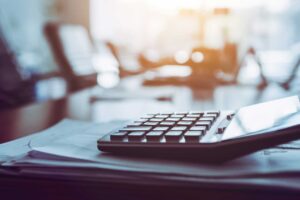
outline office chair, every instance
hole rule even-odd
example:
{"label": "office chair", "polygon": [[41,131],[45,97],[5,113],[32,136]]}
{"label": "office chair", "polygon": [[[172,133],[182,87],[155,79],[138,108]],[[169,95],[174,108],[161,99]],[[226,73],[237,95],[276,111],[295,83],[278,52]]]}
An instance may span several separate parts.
{"label": "office chair", "polygon": [[97,84],[97,73],[93,65],[92,57],[95,50],[88,33],[86,29],[79,25],[63,24],[54,22],[50,22],[45,25],[44,29],[44,33],[47,39],[52,50],[54,56],[63,75],[67,82],[70,91],[73,91],[92,86]]}
{"label": "office chair", "polygon": [[292,69],[292,70],[291,74],[285,82],[281,83],[281,85],[285,90],[289,90],[291,88],[291,84],[295,79],[296,77],[297,79],[297,73],[299,69],[300,65],[300,57],[294,65]]}
{"label": "office chair", "polygon": [[23,78],[21,71],[21,67],[18,62],[15,55],[11,50],[8,43],[1,30],[0,31],[0,110],[3,110],[12,108],[32,102],[35,100],[35,81],[33,77],[27,78]]}
{"label": "office chair", "polygon": [[259,68],[260,83],[257,85],[257,89],[260,90],[262,90],[266,88],[269,84],[269,83],[263,70],[263,65],[261,61],[261,60],[257,54],[257,52],[254,47],[249,47],[246,52],[244,56],[242,58],[240,62],[236,72],[235,73],[234,82],[237,83],[238,76],[241,70],[246,59],[249,55],[253,57],[254,61],[255,61]]}

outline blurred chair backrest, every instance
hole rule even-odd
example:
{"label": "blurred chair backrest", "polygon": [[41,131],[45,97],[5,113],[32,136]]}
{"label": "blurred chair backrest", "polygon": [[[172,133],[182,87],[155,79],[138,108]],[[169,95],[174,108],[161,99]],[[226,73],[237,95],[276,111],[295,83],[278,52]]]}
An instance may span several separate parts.
{"label": "blurred chair backrest", "polygon": [[78,25],[55,23],[57,22],[50,22],[46,24],[44,31],[52,50],[54,56],[60,69],[67,81],[71,90],[76,90],[87,86],[91,86],[96,84],[96,79],[97,73],[93,66],[93,53],[95,50],[92,42],[87,31],[83,26]]}
{"label": "blurred chair backrest", "polygon": [[9,45],[4,36],[4,35],[0,29],[0,110],[7,109],[22,105],[33,101],[35,96],[34,85],[33,80],[27,79],[29,80],[23,78],[20,69],[21,69],[17,60],[14,53],[10,50]]}

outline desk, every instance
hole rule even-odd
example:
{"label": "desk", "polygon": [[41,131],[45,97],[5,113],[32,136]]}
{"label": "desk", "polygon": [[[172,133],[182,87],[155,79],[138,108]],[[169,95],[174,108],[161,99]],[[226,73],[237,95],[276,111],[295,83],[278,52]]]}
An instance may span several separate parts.
{"label": "desk", "polygon": [[[171,186],[167,188],[161,188],[154,185],[147,187],[140,185],[139,186],[126,183],[118,183],[96,182],[54,180],[30,177],[26,177],[0,176],[0,193],[1,197],[5,196],[18,199],[30,196],[35,198],[52,199],[88,199],[101,197],[111,199],[119,198],[124,199],[188,199],[192,198],[223,199],[262,199],[266,198],[279,199],[299,199],[299,193],[294,191],[279,191],[271,188],[267,189],[256,189],[256,190],[244,188],[238,189],[226,189],[202,185],[192,188],[187,185],[185,187],[175,188]],[[91,93],[91,89],[87,89],[61,99],[30,105],[13,110],[0,113],[0,142],[8,141],[35,132],[40,131],[53,125],[64,118],[68,118],[89,121],[97,121],[91,113],[95,111],[93,105],[90,100]],[[190,92],[192,100],[188,106],[190,109],[209,109],[218,107],[220,109],[230,109],[257,101],[262,101],[292,94],[283,92],[279,89],[270,88],[261,93],[257,93],[253,87],[227,86],[229,87],[219,88],[214,91],[194,91]],[[237,93],[239,96],[237,100]]]}
{"label": "desk", "polygon": [[[99,112],[99,106],[95,106],[95,103],[90,102],[93,88],[89,88],[75,93],[66,97],[55,100],[32,104],[11,110],[0,112],[0,143],[3,143],[19,137],[43,130],[51,126],[65,118],[88,121],[101,122],[98,115],[92,114]],[[193,90],[186,88],[185,93],[181,94],[186,102],[182,105],[182,99],[180,99],[181,106],[172,104],[175,110],[177,109],[182,110],[207,110],[211,109],[230,110],[235,110],[243,106],[287,96],[297,94],[297,91],[289,92],[285,91],[276,85],[271,85],[262,92],[256,90],[255,86],[228,86],[220,87],[214,90]],[[108,116],[111,113],[107,113]]]}
{"label": "desk", "polygon": [[85,90],[63,98],[56,100],[48,101],[29,105],[19,108],[7,111],[0,112],[0,143],[1,143],[23,136],[36,132],[40,131],[53,125],[61,120],[65,118],[69,118],[81,120],[90,120],[89,115],[91,107],[89,100],[89,91]]}

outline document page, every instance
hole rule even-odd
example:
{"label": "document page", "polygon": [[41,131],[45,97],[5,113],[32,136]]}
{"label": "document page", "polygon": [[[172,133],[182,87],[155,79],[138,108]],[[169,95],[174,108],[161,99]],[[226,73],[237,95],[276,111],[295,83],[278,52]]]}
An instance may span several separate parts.
{"label": "document page", "polygon": [[[300,161],[300,157],[295,157],[295,150],[277,149],[261,151],[220,165],[204,164],[196,158],[190,161],[182,161],[174,159],[165,159],[143,158],[118,156],[107,153],[100,152],[97,148],[97,141],[99,138],[113,129],[122,126],[122,123],[115,123],[97,124],[73,121],[68,120],[63,122],[51,130],[52,134],[44,134],[43,136],[33,138],[30,142],[31,151],[30,152],[30,159],[25,161],[29,163],[31,158],[41,159],[49,157],[60,160],[75,160],[90,161],[96,163],[104,164],[107,166],[118,166],[121,170],[125,168],[126,170],[131,169],[135,171],[138,169],[143,172],[156,173],[167,173],[172,174],[208,177],[235,177],[255,175],[264,175],[272,173],[279,173],[293,171],[297,171],[299,168],[296,159]],[[277,153],[282,151],[286,153]],[[294,162],[289,161],[294,160]]]}
{"label": "document page", "polygon": [[[147,178],[151,180],[180,181],[186,181],[190,179],[194,181],[200,181],[214,180],[220,183],[242,181],[250,178],[253,182],[258,184],[262,179],[264,184],[270,184],[275,181],[273,179],[270,183],[268,178],[273,177],[277,177],[278,185],[283,184],[292,173],[294,178],[300,176],[300,171],[298,163],[300,162],[299,149],[299,141],[293,143],[262,151],[225,163],[216,165],[203,163],[195,157],[194,160],[187,161],[172,159],[141,158],[133,157],[119,156],[101,152],[97,148],[97,140],[102,136],[112,130],[124,125],[127,122],[114,122],[102,124],[98,124],[68,120],[61,121],[61,123],[26,140],[28,149],[26,155],[1,163],[5,167],[19,167],[21,173],[46,175],[59,177],[62,173],[65,177],[72,178],[79,177],[87,179],[100,179],[116,180],[121,178],[125,181],[138,178]],[[295,179],[295,185],[299,185],[297,179]]]}

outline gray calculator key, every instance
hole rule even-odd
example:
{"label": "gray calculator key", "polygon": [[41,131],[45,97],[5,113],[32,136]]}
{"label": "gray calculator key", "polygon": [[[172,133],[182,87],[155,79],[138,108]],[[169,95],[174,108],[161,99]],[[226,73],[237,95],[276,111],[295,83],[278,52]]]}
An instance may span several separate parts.
{"label": "gray calculator key", "polygon": [[226,129],[230,122],[229,120],[225,119],[223,120],[222,120],[220,124],[219,123],[217,133],[220,134],[224,133],[225,129]]}
{"label": "gray calculator key", "polygon": [[155,122],[160,122],[164,120],[165,119],[157,118],[153,118],[148,121]]}
{"label": "gray calculator key", "polygon": [[160,125],[165,126],[171,126],[175,125],[175,122],[161,122]]}
{"label": "gray calculator key", "polygon": [[157,127],[152,130],[154,131],[165,131],[169,129],[169,127],[161,126],[163,127]]}
{"label": "gray calculator key", "polygon": [[198,119],[194,118],[191,118],[185,117],[187,118],[182,118],[183,121],[194,121]]}
{"label": "gray calculator key", "polygon": [[146,122],[142,125],[147,126],[154,126],[158,125],[158,122]]}
{"label": "gray calculator key", "polygon": [[169,118],[165,119],[167,121],[171,121],[175,122],[180,121],[180,118]]}
{"label": "gray calculator key", "polygon": [[230,114],[226,116],[226,119],[230,121],[230,119],[231,121],[234,115],[230,115]]}
{"label": "gray calculator key", "polygon": [[187,115],[186,116],[186,117],[191,118],[198,118],[202,115],[196,114],[189,114]]}
{"label": "gray calculator key", "polygon": [[176,115],[171,115],[172,118],[182,118],[186,115],[178,115],[174,114]]}
{"label": "gray calculator key", "polygon": [[158,115],[156,116],[155,117],[155,118],[159,118],[163,119],[168,118],[168,115]]}
{"label": "gray calculator key", "polygon": [[203,112],[196,111],[192,111],[188,113],[190,114],[194,114],[203,115],[205,113]]}
{"label": "gray calculator key", "polygon": [[205,113],[209,115],[214,115],[218,117],[220,115],[220,111],[212,111]]}
{"label": "gray calculator key", "polygon": [[129,124],[126,126],[130,127],[134,127],[141,126],[143,124],[140,122],[136,122]]}
{"label": "gray calculator key", "polygon": [[110,140],[115,141],[122,141],[126,136],[128,132],[114,132],[116,133],[112,133],[110,136]]}
{"label": "gray calculator key", "polygon": [[140,141],[144,138],[145,132],[132,132],[128,134],[128,141]]}
{"label": "gray calculator key", "polygon": [[203,133],[208,129],[204,126],[194,126],[190,128],[190,131],[202,131]]}
{"label": "gray calculator key", "polygon": [[189,131],[185,133],[184,136],[186,142],[199,142],[199,141],[203,134],[202,131]]}
{"label": "gray calculator key", "polygon": [[120,130],[123,131],[148,131],[153,127],[145,126],[142,126],[138,127],[126,127]]}
{"label": "gray calculator key", "polygon": [[164,135],[166,140],[166,142],[179,142],[180,138],[181,139],[183,132],[184,131],[170,131],[168,132]]}
{"label": "gray calculator key", "polygon": [[146,135],[147,142],[148,141],[160,141],[161,137],[162,137],[164,132],[162,131],[150,131],[152,132],[148,132]]}
{"label": "gray calculator key", "polygon": [[209,117],[205,116],[199,119],[202,121],[209,121],[213,123],[215,120],[215,118],[213,117]]}
{"label": "gray calculator key", "polygon": [[185,126],[176,126],[172,128],[171,131],[184,131],[188,128]]}
{"label": "gray calculator key", "polygon": [[176,124],[181,125],[192,125],[194,123],[190,121],[181,121]]}
{"label": "gray calculator key", "polygon": [[210,128],[212,123],[210,122],[212,121],[197,121],[195,124],[195,125],[204,126],[208,129]]}
{"label": "gray calculator key", "polygon": [[225,130],[225,127],[219,127],[217,130],[217,134],[223,134]]}
{"label": "gray calculator key", "polygon": [[203,117],[209,117],[214,118],[214,120],[218,118],[218,116],[216,115],[210,114],[208,114]]}

